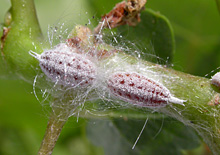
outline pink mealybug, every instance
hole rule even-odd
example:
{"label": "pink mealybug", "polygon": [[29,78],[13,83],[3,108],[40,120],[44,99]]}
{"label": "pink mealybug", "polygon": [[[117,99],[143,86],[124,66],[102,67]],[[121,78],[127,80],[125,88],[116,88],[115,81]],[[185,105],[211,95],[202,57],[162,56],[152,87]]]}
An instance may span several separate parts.
{"label": "pink mealybug", "polygon": [[220,72],[216,73],[213,77],[212,76],[211,83],[219,88],[220,88]]}
{"label": "pink mealybug", "polygon": [[52,81],[64,86],[69,86],[73,87],[78,86],[84,87],[92,84],[95,78],[96,74],[96,67],[94,63],[85,56],[81,54],[75,53],[73,48],[69,48],[65,43],[62,43],[49,50],[45,50],[42,54],[38,54],[32,51],[28,52],[38,60],[39,60],[41,69]]}
{"label": "pink mealybug", "polygon": [[151,79],[139,74],[134,72],[132,73],[122,72],[118,72],[110,76],[107,82],[109,88],[111,93],[122,100],[142,107],[163,107],[167,105],[168,103],[172,103],[184,105],[183,102],[187,102],[184,100],[182,100],[175,97],[171,95],[170,91],[163,85]]}

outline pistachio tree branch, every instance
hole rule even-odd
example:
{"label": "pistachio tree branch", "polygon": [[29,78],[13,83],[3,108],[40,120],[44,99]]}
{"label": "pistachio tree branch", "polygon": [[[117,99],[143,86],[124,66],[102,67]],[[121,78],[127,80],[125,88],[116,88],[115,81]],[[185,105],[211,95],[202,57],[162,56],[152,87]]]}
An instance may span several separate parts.
{"label": "pistachio tree branch", "polygon": [[[146,61],[142,61],[142,65],[137,71],[144,74],[150,73],[149,72],[159,76],[159,82],[163,83],[175,97],[188,101],[183,104],[186,106],[171,104],[163,108],[156,109],[157,111],[165,114],[177,119],[185,124],[190,126],[197,130],[204,140],[207,143],[214,154],[220,154],[220,119],[219,110],[220,96],[214,87],[210,84],[210,80],[206,78],[198,77],[181,72],[155,64]],[[38,62],[27,53],[31,50],[35,51],[38,53],[42,53],[42,46],[39,40],[42,39],[42,35],[36,15],[33,0],[11,0],[12,6],[12,21],[10,25],[10,30],[8,33],[2,48],[3,59],[7,64],[12,72],[13,72],[21,78],[32,83],[33,79],[36,74],[36,66],[38,66]],[[58,137],[66,120],[60,119],[59,117],[52,115],[47,128],[46,134],[40,149],[39,154],[51,154]],[[119,67],[121,62],[127,61],[127,64],[134,65],[140,60],[128,55],[122,53],[118,53],[108,58],[108,64],[113,66],[118,63]],[[144,114],[139,114],[145,110],[150,110],[143,107],[136,107],[136,111],[139,109],[139,113],[134,111],[130,111],[129,115],[120,111],[116,109],[108,112],[110,116],[119,117],[118,113],[122,113],[124,117],[144,117]],[[128,106],[128,110],[133,109],[133,105]],[[216,0],[217,4],[220,2]],[[83,112],[81,116],[83,117]]]}
{"label": "pistachio tree branch", "polygon": [[41,144],[41,146],[39,150],[38,155],[51,155],[55,146],[56,143],[58,139],[63,127],[66,122],[66,119],[62,119],[60,118],[56,115],[51,115],[50,119],[49,119],[45,134],[44,138]]}
{"label": "pistachio tree branch", "polygon": [[[164,114],[172,117],[182,122],[186,125],[194,128],[208,145],[214,154],[220,154],[220,113],[219,109],[220,99],[220,95],[216,87],[211,85],[210,79],[195,76],[168,68],[164,67],[161,65],[150,63],[152,62],[142,61],[142,65],[136,71],[146,75],[152,73],[160,77],[158,80],[166,86],[174,96],[180,99],[187,100],[184,102],[184,106],[176,104],[171,104],[161,108],[153,109]],[[126,111],[124,107],[120,112],[120,109],[115,109],[106,111],[107,116],[116,117],[122,116],[126,118],[128,117],[133,118],[144,118],[148,117],[147,114],[143,115],[143,111],[149,111],[149,108],[133,106],[128,105],[127,109]],[[108,65],[115,65],[116,63],[120,64],[125,57],[127,62],[131,65],[140,64],[136,58],[119,53],[112,57],[108,61]],[[90,117],[86,111],[83,111],[81,117]],[[99,116],[103,112],[98,112],[94,114]],[[129,103],[121,103],[123,104],[127,104]]]}
{"label": "pistachio tree branch", "polygon": [[18,25],[22,25],[22,31],[27,30],[25,31],[29,31],[30,29],[30,28],[34,30],[32,33],[32,35],[42,36],[41,35],[41,31],[37,17],[34,2],[34,0],[11,0],[12,10],[12,19],[14,23],[14,24]]}
{"label": "pistachio tree branch", "polygon": [[43,38],[40,27],[38,21],[34,4],[34,0],[11,0],[11,7],[10,11],[11,15],[11,20],[10,25],[4,24],[8,26],[4,28],[6,33],[2,36],[1,43],[1,55],[2,59],[1,64],[2,68],[6,70],[10,70],[13,77],[21,78],[28,82],[32,83],[33,79],[36,74],[35,68],[39,65],[36,60],[31,57],[28,53],[31,50],[36,51],[40,53],[42,50],[42,45],[41,43]]}

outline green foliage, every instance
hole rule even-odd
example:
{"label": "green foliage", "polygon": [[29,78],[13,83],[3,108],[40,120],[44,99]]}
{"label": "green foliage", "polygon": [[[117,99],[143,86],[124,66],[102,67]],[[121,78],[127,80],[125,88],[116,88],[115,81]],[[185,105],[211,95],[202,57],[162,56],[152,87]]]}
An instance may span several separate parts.
{"label": "green foliage", "polygon": [[145,120],[130,120],[132,119],[125,120],[121,120],[116,119],[112,121],[110,120],[91,120],[87,127],[87,131],[89,139],[97,146],[101,146],[105,149],[105,154],[123,155],[130,154],[155,154],[174,155],[181,154],[181,151],[187,149],[192,149],[197,147],[200,145],[200,141],[198,137],[192,129],[182,125],[181,123],[174,120],[170,118],[158,119],[148,117],[148,121],[143,131],[137,144],[133,150],[132,148],[137,138],[143,127]]}
{"label": "green foliage", "polygon": [[[117,33],[123,36],[121,41],[121,37],[117,37],[117,39],[122,46],[126,39],[130,41],[125,45],[128,46],[131,50],[136,51],[134,50],[139,50],[143,52],[143,54],[141,55],[143,59],[157,63],[165,64],[167,63],[171,63],[173,59],[173,55],[175,50],[175,44],[173,30],[168,19],[164,16],[159,13],[154,11],[150,9],[147,9],[141,12],[141,21],[137,26],[133,27],[131,27],[127,25],[119,27]],[[107,12],[111,10],[114,5],[121,1],[109,1],[107,2],[103,1],[99,3],[98,4],[96,0],[92,0],[88,2],[91,4],[92,8],[93,9],[97,10],[96,14],[100,16],[103,15],[103,12]],[[135,43],[135,47],[133,44],[131,43]]]}
{"label": "green foliage", "polygon": [[[220,31],[219,27],[220,23],[218,10],[216,9],[216,5],[215,1],[198,0],[190,1],[191,0],[184,1],[180,1],[168,0],[166,1],[156,0],[154,1],[148,1],[147,6],[152,9],[158,11],[164,15],[169,19],[174,30],[176,46],[176,50],[173,61],[175,69],[189,73],[195,75],[204,76],[212,70],[219,67],[220,53],[220,44],[219,46],[220,38]],[[208,77],[212,76],[210,74]]]}
{"label": "green foliage", "polygon": [[217,7],[220,14],[220,0],[216,0]]}
{"label": "green foliage", "polygon": [[[49,113],[45,105],[42,109],[42,106],[30,92],[32,91],[32,86],[29,84],[22,81],[8,80],[1,80],[0,83],[0,148],[0,154],[5,155],[11,155],[18,154],[31,155],[36,154],[40,146],[46,127]],[[53,154],[56,155],[68,155],[76,153],[77,154],[84,153],[89,155],[89,153],[94,154],[102,154],[102,149],[92,146],[90,142],[85,138],[85,132],[86,120],[82,119],[76,120],[78,119],[72,117],[65,126]],[[43,99],[39,96],[37,97],[41,100]]]}
{"label": "green foliage", "polygon": [[[157,63],[159,63],[158,62],[163,64],[172,62],[174,51],[175,46],[174,41],[174,37],[173,30],[167,18],[159,13],[154,11],[150,9],[147,9],[141,12],[141,21],[137,26],[133,27],[125,26],[119,27],[119,29],[118,33],[122,35],[125,40],[127,39],[132,42],[136,42],[136,46],[135,48],[131,46],[130,48],[134,51],[138,49],[144,53],[141,56],[143,59]],[[129,42],[128,45],[129,47]],[[160,59],[157,58],[159,57]],[[162,60],[164,61],[159,61]]]}
{"label": "green foliage", "polygon": [[[170,0],[166,1],[160,0],[156,0],[147,2],[147,7],[156,10],[160,10],[160,14],[148,9],[141,15],[142,21],[136,28],[129,28],[126,26],[117,30],[122,34],[126,35],[131,42],[135,42],[139,48],[147,52],[145,45],[147,42],[147,49],[151,50],[154,49],[153,53],[165,60],[169,57],[169,61],[174,60],[175,68],[189,72],[198,75],[203,75],[218,67],[219,63],[220,53],[219,35],[220,31],[219,27],[220,23],[218,19],[217,11],[214,2],[197,0],[193,1],[187,0],[183,2]],[[185,126],[175,121],[165,118],[161,130],[157,136],[157,133],[161,126],[162,120],[156,119],[150,119],[134,151],[130,150],[142,127],[144,120],[131,120],[125,121],[121,120],[101,121],[96,122],[96,126],[91,125],[94,121],[89,122],[87,128],[88,136],[95,145],[103,147],[106,154],[109,154],[112,150],[116,154],[130,154],[134,153],[149,154],[156,154],[158,148],[168,154],[180,154],[182,149],[191,149],[195,148],[200,144],[197,136],[192,129]],[[17,81],[0,80],[0,133],[1,141],[0,154],[36,154],[46,126],[46,117],[40,105],[36,100],[34,96],[29,94],[32,90],[31,86]],[[0,63],[1,77],[6,73],[1,71],[6,68],[12,72],[18,75],[32,83],[34,75],[36,75],[35,68],[39,64],[28,53],[29,49],[37,52],[41,52],[42,44],[42,36],[35,17],[22,7],[15,3],[15,10],[14,14],[16,23],[12,23],[12,28],[5,43],[4,50],[8,64],[6,67],[2,60]],[[75,117],[69,123],[64,130],[53,154],[72,154],[77,153],[90,154],[103,154],[102,149],[91,145],[85,137],[85,123],[82,119],[77,124]],[[70,13],[72,23],[81,24],[87,22],[87,17],[81,20],[81,17],[85,13],[84,9],[88,12],[87,16],[91,18],[94,14],[98,19],[102,13],[108,13],[118,1],[104,1],[98,0],[84,1],[81,2],[80,7],[70,8],[75,13]],[[53,18],[57,20],[57,16],[55,13],[58,9],[62,10],[61,13],[65,12],[67,6],[71,3],[75,3],[76,1],[67,0],[65,1],[48,1],[49,6],[53,5],[55,12],[43,19],[48,10],[44,5],[45,2],[36,1],[40,16],[41,25],[43,25],[43,33],[47,29],[47,25],[52,23],[48,23],[48,19]],[[167,19],[162,14],[165,14],[169,19],[174,29],[176,41],[176,52],[173,58],[174,47],[173,31]],[[24,12],[24,14],[18,15],[19,10]],[[142,33],[143,27],[147,29]],[[70,23],[69,28],[74,26]],[[66,17],[58,15],[59,18]],[[45,12],[40,10],[44,8]],[[30,27],[32,28],[30,36]],[[82,11],[77,9],[82,8]],[[81,16],[78,15],[80,11]]]}

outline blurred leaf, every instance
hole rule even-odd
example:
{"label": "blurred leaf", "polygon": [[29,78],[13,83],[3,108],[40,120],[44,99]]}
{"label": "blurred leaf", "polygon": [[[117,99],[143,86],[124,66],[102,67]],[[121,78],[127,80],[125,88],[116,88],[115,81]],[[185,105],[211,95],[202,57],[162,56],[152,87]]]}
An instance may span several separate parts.
{"label": "blurred leaf", "polygon": [[89,122],[87,126],[87,136],[94,145],[103,147],[106,155],[113,155],[111,154],[118,155],[125,155],[136,154],[140,152],[137,150],[133,150],[131,149],[132,145],[123,137],[122,138],[121,134],[113,124],[110,120],[93,120]]}
{"label": "blurred leaf", "polygon": [[181,150],[186,149],[192,149],[198,147],[200,144],[200,140],[192,128],[187,127],[171,118],[167,118],[163,120],[159,119],[149,119],[145,128],[134,150],[131,149],[136,140],[146,120],[117,120],[109,121],[111,120],[99,121],[95,120],[90,122],[87,127],[87,133],[90,140],[96,145],[104,147],[105,154],[113,154],[117,155],[130,154],[147,154],[151,155],[156,154],[172,155],[181,154]]}
{"label": "blurred leaf", "polygon": [[[154,11],[150,9],[147,9],[141,12],[141,21],[138,25],[134,27],[124,26],[118,28],[118,33],[123,36],[123,39],[127,39],[133,43],[135,43],[136,47],[132,46],[131,45],[131,50],[135,51],[136,50],[140,50],[142,53],[143,51],[142,58],[155,62],[164,64],[168,62],[171,63],[172,61],[175,48],[174,37],[173,30],[167,18],[159,13]],[[129,42],[128,45],[129,47]]]}
{"label": "blurred leaf", "polygon": [[220,0],[216,0],[217,7],[220,14]]}
{"label": "blurred leaf", "polygon": [[55,148],[53,154],[56,155],[61,155],[59,154],[66,155],[74,154],[85,155],[102,155],[103,153],[102,149],[96,147],[89,142],[85,136],[85,129],[87,121],[87,120],[75,117],[70,117],[67,123],[64,127],[58,140]]}
{"label": "blurred leaf", "polygon": [[98,19],[101,19],[101,16],[111,11],[117,3],[121,2],[121,0],[110,0],[112,1],[103,0],[105,1],[101,0],[89,0],[88,2],[91,10],[95,10],[96,11],[96,15]]}
{"label": "blurred leaf", "polygon": [[1,0],[0,11],[0,23],[3,23],[5,17],[5,13],[6,13],[10,6],[10,1],[6,0]]}
{"label": "blurred leaf", "polygon": [[4,127],[0,126],[0,154],[5,155],[16,155],[14,154],[30,155],[35,154],[37,151],[38,141],[36,141],[36,133],[32,132],[31,131],[30,129],[26,129],[22,128],[23,129],[16,128],[12,128]]}
{"label": "blurred leaf", "polygon": [[[54,0],[48,0],[46,1],[35,1],[37,13],[42,30],[44,35],[46,36],[48,35],[48,31],[51,31],[51,27],[56,27],[58,31],[56,31],[56,35],[54,32],[54,39],[60,35],[61,37],[65,39],[65,37],[69,34],[64,32],[67,29],[69,33],[76,25],[84,25],[89,23],[89,18],[93,24],[93,16],[96,15],[96,9],[89,9],[91,8],[90,1],[86,0],[72,1],[74,0],[56,0],[56,3],[54,3]],[[62,30],[63,33],[58,32]]]}
{"label": "blurred leaf", "polygon": [[[160,12],[168,17],[174,29],[175,35],[176,46],[176,50],[173,61],[175,69],[196,75],[203,76],[219,66],[219,65],[213,64],[213,62],[218,62],[220,55],[220,28],[219,30],[220,25],[219,14],[216,8],[216,1],[198,0],[193,1],[189,0],[180,1],[170,0],[162,1],[164,0],[155,0],[153,1],[148,1],[147,6],[152,9]],[[201,60],[211,56],[218,51],[218,55],[217,55],[208,61],[203,61]],[[201,61],[203,65],[207,64],[206,68],[201,67]]]}
{"label": "blurred leaf", "polygon": [[[187,127],[181,123],[171,118],[166,118],[164,119],[149,119],[136,147],[140,149],[142,153],[147,154],[145,153],[156,154],[176,154],[180,153],[181,149],[192,149],[197,147],[200,145],[200,141],[198,137],[192,128],[188,127]],[[130,143],[134,143],[143,126],[145,121],[143,120],[130,120],[126,121],[120,120],[114,120],[113,122],[118,129],[121,133]],[[159,150],[157,149],[160,148]]]}
{"label": "blurred leaf", "polygon": [[[0,80],[0,154],[7,155],[5,154],[11,155],[18,154],[29,155],[36,154],[39,148],[44,135],[45,129],[47,125],[48,113],[51,110],[46,107],[49,103],[45,102],[43,103],[39,103],[33,94],[29,93],[33,90],[32,85],[26,83],[22,81],[14,80]],[[96,155],[100,150],[98,150],[91,145],[85,137],[85,131],[86,120],[82,119],[78,119],[74,117],[71,117],[68,122],[65,126],[58,141],[53,154],[58,155],[63,154],[61,155],[77,154],[77,152],[90,152]],[[42,101],[41,94],[36,89],[39,100]],[[73,146],[77,143],[77,146]],[[76,147],[80,145],[80,148]]]}
{"label": "blurred leaf", "polygon": [[[38,130],[40,125],[41,127],[44,123],[46,128],[46,122],[47,118],[45,115],[46,113],[42,114],[42,106],[37,100],[34,96],[34,94],[31,94],[32,89],[32,85],[26,83],[22,81],[16,80],[0,80],[0,125],[9,126],[13,126],[17,127],[22,126],[28,126],[36,127]],[[45,129],[40,129],[44,132]],[[39,96],[39,97],[41,101],[40,94]]]}
{"label": "blurred leaf", "polygon": [[[173,61],[175,69],[179,70],[196,75],[203,76],[220,65],[208,65],[214,62],[218,62],[220,55],[220,48],[212,48],[215,47],[219,47],[220,41],[220,36],[219,38],[220,30],[219,28],[220,24],[219,15],[216,8],[216,1],[209,1],[193,0],[195,1],[187,0],[183,1],[167,0],[166,1],[160,0],[156,0],[152,1],[147,1],[146,7],[154,10],[159,12],[167,17],[171,23],[173,27],[175,34],[176,49]],[[116,3],[120,2],[120,0],[114,0],[110,1],[102,0],[90,0],[89,2],[91,9],[96,10],[95,14],[98,19],[104,14],[110,11],[114,7]],[[209,61],[202,64],[208,64],[205,68],[201,69],[199,66],[201,62],[200,59],[206,59],[207,55],[210,58],[217,49],[218,55],[213,58]],[[153,54],[155,57],[155,53],[150,52],[152,48],[148,46],[146,47],[150,49],[148,55]]]}
{"label": "blurred leaf", "polygon": [[[129,40],[130,42],[131,43],[127,42],[125,46],[130,48],[132,51],[139,50],[143,53],[142,58],[155,62],[164,64],[172,62],[173,56],[175,49],[174,37],[173,30],[167,18],[159,13],[154,11],[150,9],[147,9],[141,12],[141,21],[138,25],[134,27],[127,26],[122,26],[118,28],[118,33],[122,36],[123,40],[119,39],[121,38],[119,37],[116,38],[120,42],[116,44],[123,45],[124,40]],[[105,1],[107,2],[100,1],[100,3],[96,3],[98,2],[93,0],[89,2],[93,8],[97,10],[97,15],[100,16],[104,14],[109,12],[115,5],[117,3],[121,1]]]}

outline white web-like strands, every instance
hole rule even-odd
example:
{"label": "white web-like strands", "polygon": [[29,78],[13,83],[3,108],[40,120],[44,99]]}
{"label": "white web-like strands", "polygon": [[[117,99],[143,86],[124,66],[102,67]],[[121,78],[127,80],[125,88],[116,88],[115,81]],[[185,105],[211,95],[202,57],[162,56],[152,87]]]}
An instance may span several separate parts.
{"label": "white web-like strands", "polygon": [[148,118],[147,118],[140,132],[140,133],[137,138],[132,148],[133,150],[137,144],[138,140],[140,139],[141,135],[143,132],[145,128],[148,121]]}
{"label": "white web-like strands", "polygon": [[[136,105],[130,104],[134,101],[129,98],[124,99],[119,97],[109,88],[108,83],[109,78],[114,76],[113,75],[117,73],[135,73],[140,74],[143,78],[140,79],[149,79],[154,82],[153,87],[155,87],[155,83],[163,87],[159,92],[165,92],[168,97],[164,97],[164,104],[157,109],[154,109],[155,106],[146,106],[152,108],[149,110],[164,112],[183,122],[186,124],[191,126],[191,121],[201,125],[194,125],[194,128],[209,132],[211,137],[215,136],[220,137],[219,135],[214,135],[209,131],[214,130],[209,127],[209,121],[193,120],[185,120],[182,115],[182,112],[187,113],[187,108],[181,110],[176,107],[172,107],[172,103],[168,105],[173,109],[174,113],[171,113],[164,108],[167,104],[171,102],[170,97],[175,97],[174,103],[176,102],[183,105],[186,99],[182,98],[178,99],[174,93],[176,88],[183,89],[187,87],[182,79],[177,75],[172,75],[161,73],[156,71],[158,66],[152,65],[146,66],[141,59],[141,53],[138,48],[134,51],[126,45],[127,43],[132,44],[135,48],[135,44],[129,42],[121,43],[115,47],[118,51],[125,51],[129,54],[135,57],[135,61],[131,63],[129,60],[129,56],[118,53],[116,53],[106,59],[101,59],[99,54],[95,53],[101,48],[96,46],[89,40],[87,48],[77,52],[77,49],[71,48],[65,43],[65,38],[62,36],[68,34],[69,30],[63,28],[64,24],[58,24],[61,26],[49,27],[48,36],[51,49],[46,49],[44,54],[40,56],[32,52],[31,54],[36,57],[39,61],[42,60],[40,66],[44,73],[36,76],[33,86],[41,85],[40,83],[46,76],[47,82],[42,88],[41,93],[43,100],[41,101],[34,89],[35,96],[42,103],[49,101],[54,113],[60,116],[60,118],[74,116],[79,117],[82,110],[84,115],[106,116],[113,110],[133,109],[136,110],[138,104],[140,105],[138,110],[143,109],[144,114],[148,110],[138,103],[140,102],[135,101]],[[118,43],[117,38],[118,36],[120,39],[120,33],[117,37],[112,31],[110,34],[100,33],[98,35],[101,44],[105,45],[105,43],[102,39],[104,37],[108,39],[113,37],[114,43]],[[219,115],[217,111],[211,111],[207,109],[207,115]],[[136,88],[126,86],[122,88],[126,91],[130,90],[134,92]],[[144,96],[148,96],[142,89],[137,95]],[[172,82],[179,80],[179,85],[173,87]],[[150,57],[156,57],[150,50],[149,54],[144,54]],[[93,55],[90,55],[87,49],[93,49]],[[45,66],[53,66],[51,72]],[[141,81],[147,81],[145,80],[141,80],[134,83],[142,85]],[[88,33],[87,37],[91,38],[95,37]],[[47,60],[46,56],[49,56],[53,61]],[[147,120],[140,134],[140,136],[147,123]],[[79,60],[73,62],[73,57]],[[191,100],[187,100],[187,104],[190,104]],[[192,92],[196,92],[199,90],[193,89]],[[155,103],[157,103],[157,98],[151,97],[155,99]],[[51,98],[55,98],[56,100],[50,101]],[[71,61],[71,67],[67,65]],[[79,65],[81,69],[77,69],[77,65]],[[203,108],[200,113],[204,113]],[[193,108],[198,109],[195,105]],[[54,46],[58,41],[58,45]],[[58,63],[62,60],[62,64]],[[141,137],[138,136],[137,141]],[[59,73],[55,72],[59,70]],[[125,79],[129,82],[129,79]]]}
{"label": "white web-like strands", "polygon": [[[94,108],[89,107],[89,111],[94,114],[101,111],[105,112],[112,109],[120,109],[127,108],[128,104],[125,104],[119,100],[115,96],[114,92],[109,89],[109,83],[107,82],[112,75],[117,72],[123,72],[132,73],[136,72],[141,75],[143,79],[142,82],[147,79],[154,79],[152,87],[159,86],[160,92],[164,91],[166,97],[163,97],[164,104],[158,104],[158,107],[164,107],[169,102],[183,104],[184,100],[181,100],[172,96],[168,89],[159,82],[164,78],[179,78],[177,77],[164,77],[154,72],[155,66],[153,66],[146,68],[144,64],[140,61],[141,55],[138,50],[132,51],[124,45],[122,46],[112,47],[121,51],[126,51],[136,57],[136,63],[131,65],[128,61],[129,58],[125,55],[120,57],[117,53],[111,59],[103,59],[99,56],[103,54],[97,54],[100,47],[95,46],[91,41],[91,39],[86,39],[89,41],[86,49],[79,49],[69,46],[64,40],[62,36],[70,30],[64,28],[64,22],[54,27],[49,26],[48,37],[50,45],[53,46],[54,42],[60,39],[60,43],[50,49],[46,49],[41,55],[31,51],[30,54],[39,60],[40,66],[45,75],[42,77],[46,77],[48,81],[53,81],[48,85],[50,87],[41,92],[46,92],[47,99],[50,94],[59,100],[53,101],[51,105],[53,107],[58,107],[62,108],[65,104],[64,101],[71,105],[78,107],[78,105],[84,106],[85,101],[93,102],[94,101],[99,100],[101,106],[94,106]],[[99,43],[105,45],[104,41],[102,39],[106,34],[100,31],[97,35],[99,38]],[[118,43],[116,34],[111,31],[110,36],[104,38],[113,37],[114,43]],[[155,96],[156,92],[148,96],[148,100],[156,100]],[[77,108],[72,109],[69,115],[74,115]],[[143,89],[142,91],[142,97],[147,96]],[[88,33],[87,38],[95,37]],[[71,101],[65,101],[67,95]],[[151,106],[146,104],[146,107],[155,107],[153,104]],[[35,78],[34,88],[36,84],[36,80]],[[137,84],[142,84],[138,80]],[[144,105],[139,104],[142,108]],[[125,100],[121,101],[128,101],[129,99]]]}

